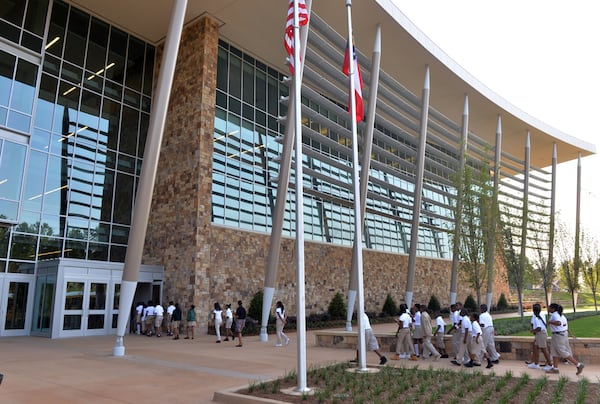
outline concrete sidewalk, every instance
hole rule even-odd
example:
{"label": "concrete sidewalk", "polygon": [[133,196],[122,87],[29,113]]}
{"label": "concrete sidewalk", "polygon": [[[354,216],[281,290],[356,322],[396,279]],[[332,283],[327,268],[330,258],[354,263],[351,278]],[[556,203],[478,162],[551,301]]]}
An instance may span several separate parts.
{"label": "concrete sidewalk", "polygon": [[[37,337],[0,338],[0,373],[4,373],[4,380],[0,388],[0,403],[159,403],[167,401],[175,403],[210,403],[215,391],[245,385],[253,381],[278,377],[297,368],[297,336],[290,332],[291,344],[283,348],[275,348],[275,336],[270,336],[269,342],[260,342],[257,336],[246,337],[242,348],[235,347],[237,342],[223,342],[216,345],[214,336],[204,335],[191,340],[172,340],[169,336],[160,338],[132,335],[125,338],[126,356],[119,358],[111,356],[115,336],[88,337],[56,340]],[[307,367],[352,359],[355,355],[355,351],[315,346],[314,333],[309,331],[307,335]],[[492,369],[499,375],[509,370],[518,375],[525,372],[536,378],[545,374],[541,371],[528,369],[523,362],[503,361]],[[456,369],[448,360],[411,362],[406,360],[391,361],[387,364],[394,366],[446,367]],[[600,366],[586,365],[582,375],[594,383],[600,379]],[[560,375],[548,375],[551,380],[563,375],[577,381],[574,366],[561,365]],[[367,352],[367,362],[375,365],[378,361],[374,353]],[[395,325],[373,325],[376,332]]]}

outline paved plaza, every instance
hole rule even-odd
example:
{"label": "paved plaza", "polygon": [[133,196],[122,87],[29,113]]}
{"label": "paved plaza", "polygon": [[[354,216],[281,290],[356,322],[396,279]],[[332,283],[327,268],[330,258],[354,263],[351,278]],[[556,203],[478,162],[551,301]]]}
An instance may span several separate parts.
{"label": "paved plaza", "polygon": [[[271,335],[269,342],[260,342],[258,336],[244,337],[244,347],[236,349],[237,342],[223,342],[216,345],[214,336],[201,335],[192,340],[181,339],[176,341],[164,336],[160,338],[132,335],[125,337],[126,355],[122,357],[111,356],[115,336],[86,337],[54,340],[38,337],[10,337],[0,339],[0,373],[5,374],[0,390],[1,403],[174,403],[210,403],[215,391],[245,385],[250,382],[281,376],[297,367],[297,338],[295,333],[289,332],[292,341],[288,347],[275,348],[275,336]],[[355,355],[353,350],[316,347],[314,333],[310,330],[307,334],[307,366],[325,364],[352,359]],[[517,375],[527,371],[532,377],[542,376],[543,371],[529,369],[520,361],[503,361],[493,369],[498,375],[510,370]],[[456,369],[448,360],[411,362],[389,360],[388,365],[395,366],[447,367]],[[582,374],[595,384],[600,380],[600,365],[588,365]],[[574,366],[562,365],[560,375],[548,375],[552,380],[562,376],[576,379]],[[375,324],[375,332],[394,332],[396,324]],[[378,363],[375,353],[367,352],[367,363]]]}

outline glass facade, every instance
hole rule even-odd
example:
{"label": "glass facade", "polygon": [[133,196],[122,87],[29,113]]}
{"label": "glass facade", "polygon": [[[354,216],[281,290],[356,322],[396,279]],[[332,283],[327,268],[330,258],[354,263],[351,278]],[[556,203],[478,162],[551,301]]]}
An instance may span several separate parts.
{"label": "glass facade", "polygon": [[[0,271],[19,273],[32,273],[36,260],[65,257],[104,261],[124,262],[135,192],[140,172],[149,120],[155,52],[154,47],[62,1],[29,0],[3,2],[0,8],[0,35],[14,45],[3,45],[0,50],[0,221],[16,224],[13,228],[0,227]],[[44,42],[46,24],[48,33]]]}
{"label": "glass facade", "polygon": [[[213,165],[213,223],[266,232],[270,232],[272,214],[274,209],[279,166],[277,159],[283,148],[276,137],[284,135],[285,127],[276,117],[286,115],[286,104],[279,101],[290,92],[282,80],[284,75],[221,40],[219,47]],[[352,245],[354,237],[354,219],[352,173],[352,143],[347,134],[349,127],[348,114],[338,108],[332,108],[303,97],[304,108],[310,109],[311,114],[303,114],[304,130],[313,135],[303,136],[304,150],[304,226],[307,239],[342,245]],[[407,254],[409,249],[412,212],[413,186],[411,168],[399,170],[398,158],[408,161],[416,148],[415,139],[402,133],[400,129],[393,131],[380,126],[383,135],[376,139],[372,159],[393,170],[371,168],[366,212],[364,242],[366,248]],[[449,233],[453,216],[449,197],[453,191],[446,185],[429,181],[424,191],[423,218],[419,233],[418,254],[422,256],[449,257]],[[284,215],[284,235],[295,236],[295,202],[294,189],[290,187]],[[290,181],[296,182],[292,169]]]}

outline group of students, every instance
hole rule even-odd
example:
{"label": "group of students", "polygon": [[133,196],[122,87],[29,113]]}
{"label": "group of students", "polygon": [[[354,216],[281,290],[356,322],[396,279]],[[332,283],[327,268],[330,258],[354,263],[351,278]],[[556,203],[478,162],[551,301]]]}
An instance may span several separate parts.
{"label": "group of students", "polygon": [[[548,373],[559,373],[558,366],[560,358],[576,366],[576,374],[580,375],[585,365],[577,361],[573,356],[568,339],[568,320],[563,314],[563,310],[562,306],[556,303],[551,303],[548,307],[549,319],[546,323],[546,316],[542,313],[540,304],[533,304],[533,315],[531,321],[531,333],[535,335],[532,352],[532,359],[528,365],[529,368],[536,369],[543,369]],[[540,366],[539,361],[539,354],[541,350],[547,362],[544,367]],[[548,338],[547,329],[549,325],[551,332],[550,352],[548,352],[547,341]]]}
{"label": "group of students", "polygon": [[486,359],[487,363],[486,368],[492,368],[494,363],[499,363],[500,356],[495,348],[493,321],[491,316],[488,311],[487,305],[481,304],[479,313],[475,312],[470,313],[464,308],[460,302],[451,305],[451,316],[452,326],[447,333],[453,334],[453,344],[455,356],[451,363],[458,366],[464,365],[465,367],[482,366],[482,359]]}
{"label": "group of students", "polygon": [[[148,303],[138,302],[135,309],[135,333],[141,335],[161,337],[164,325],[168,336],[172,336],[174,340],[180,339],[180,325],[182,321],[182,311],[178,303],[170,301],[166,311],[160,303],[155,304],[149,300]],[[191,339],[194,339],[194,331],[196,320],[195,306],[191,304],[186,316],[186,335],[185,339],[190,339],[191,332]]]}

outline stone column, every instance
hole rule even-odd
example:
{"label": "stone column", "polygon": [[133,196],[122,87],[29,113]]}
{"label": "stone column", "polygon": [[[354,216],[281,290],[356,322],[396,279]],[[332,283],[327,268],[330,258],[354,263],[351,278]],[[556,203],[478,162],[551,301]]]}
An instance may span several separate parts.
{"label": "stone column", "polygon": [[[212,164],[219,27],[219,22],[207,14],[184,28],[168,112],[145,247],[144,262],[163,265],[165,269],[163,301],[173,300],[180,303],[184,315],[192,303],[197,307],[198,332],[205,332],[208,321],[208,308],[210,292],[211,266],[211,226]],[[163,47],[158,47],[158,61]]]}

